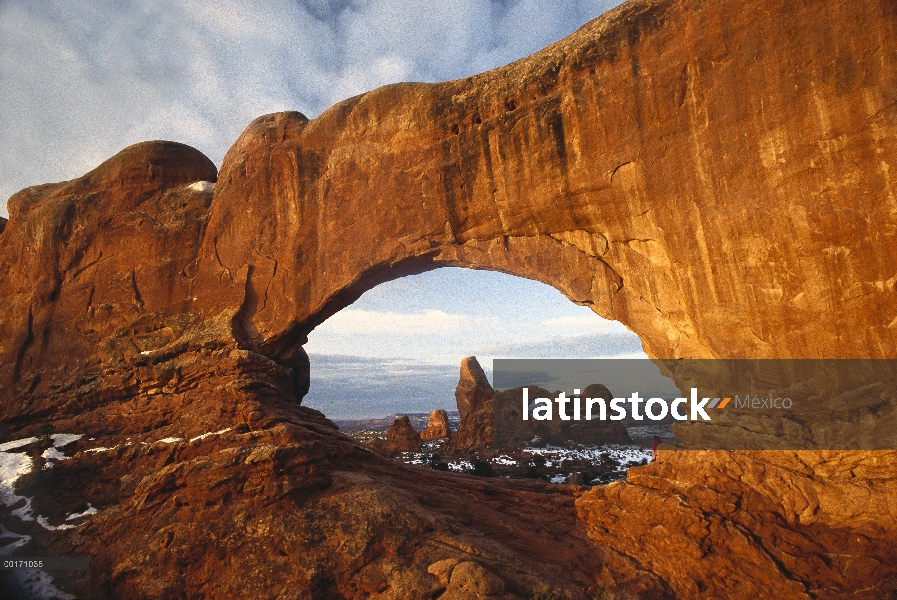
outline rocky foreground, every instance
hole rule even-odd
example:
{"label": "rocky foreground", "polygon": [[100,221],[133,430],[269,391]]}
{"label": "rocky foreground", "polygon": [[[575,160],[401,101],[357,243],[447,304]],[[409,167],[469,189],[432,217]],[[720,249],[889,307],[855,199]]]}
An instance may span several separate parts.
{"label": "rocky foreground", "polygon": [[9,222],[0,221],[0,412],[4,553],[91,556],[87,573],[24,574],[5,583],[91,598],[464,598],[599,597],[686,598],[883,598],[897,590],[896,452],[660,452],[656,462],[629,470],[627,481],[587,488],[534,481],[485,478],[396,464],[341,433],[320,413],[300,405],[310,381],[303,344],[309,331],[379,282],[445,265],[494,269],[542,281],[637,332],[652,357],[895,357],[897,110],[897,13],[892,2],[632,0],[538,54],[489,73],[449,83],[392,85],[338,104],[311,122],[297,112],[269,115],[252,122],[226,156],[219,172],[201,152],[169,141],[132,145],[80,179],[25,189],[8,200]]}

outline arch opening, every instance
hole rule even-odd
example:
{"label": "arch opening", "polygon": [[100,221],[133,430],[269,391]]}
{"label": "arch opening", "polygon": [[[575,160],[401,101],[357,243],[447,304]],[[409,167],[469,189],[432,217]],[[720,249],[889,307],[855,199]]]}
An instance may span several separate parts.
{"label": "arch opening", "polygon": [[[618,322],[601,318],[587,306],[577,305],[547,284],[499,272],[448,267],[402,277],[375,286],[312,331],[305,346],[311,365],[310,391],[302,403],[323,412],[345,432],[402,462],[477,474],[543,478],[555,482],[604,483],[623,477],[628,466],[645,462],[651,457],[645,440],[628,438],[582,449],[553,449],[550,444],[536,449],[517,450],[467,447],[444,437],[428,439],[434,412],[445,409],[450,436],[470,436],[456,391],[465,377],[466,357],[475,355],[487,379],[492,382],[492,361],[497,358],[646,358],[640,338]],[[421,446],[399,447],[394,436],[414,436],[422,434]],[[579,460],[580,467],[563,466],[563,460]],[[408,415],[408,425],[401,425],[401,419]]]}

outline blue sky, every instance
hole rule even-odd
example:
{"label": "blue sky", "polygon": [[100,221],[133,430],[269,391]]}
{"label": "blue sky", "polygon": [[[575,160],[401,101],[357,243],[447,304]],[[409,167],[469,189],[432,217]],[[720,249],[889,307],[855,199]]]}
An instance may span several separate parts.
{"label": "blue sky", "polygon": [[[151,139],[173,139],[199,148],[218,165],[227,149],[255,116],[282,110],[298,110],[313,118],[335,102],[389,83],[401,81],[438,81],[464,77],[519,59],[563,37],[618,3],[612,0],[382,0],[220,0],[213,2],[162,0],[81,1],[3,0],[0,5],[0,215],[6,216],[5,198],[25,186],[78,177],[131,143]],[[492,357],[584,357],[639,353],[639,340],[617,323],[606,322],[543,284],[499,274],[447,268],[381,285],[312,332],[307,350],[313,356],[340,355],[388,364],[457,365],[461,357],[476,353],[488,369]]]}

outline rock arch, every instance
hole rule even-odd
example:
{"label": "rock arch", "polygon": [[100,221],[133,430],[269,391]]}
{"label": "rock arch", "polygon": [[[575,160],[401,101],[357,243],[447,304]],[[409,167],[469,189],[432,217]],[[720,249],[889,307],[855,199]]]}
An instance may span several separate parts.
{"label": "rock arch", "polygon": [[[652,357],[883,357],[897,354],[890,301],[897,257],[885,250],[894,239],[894,191],[887,174],[895,146],[893,67],[866,51],[872,39],[887,40],[896,26],[882,5],[855,3],[830,9],[844,12],[837,48],[812,32],[817,19],[810,8],[784,5],[720,36],[705,36],[704,26],[741,22],[743,7],[734,3],[647,1],[628,3],[541,52],[495,71],[445,84],[395,84],[339,103],[311,122],[297,112],[269,115],[253,121],[224,159],[200,259],[199,306],[211,315],[240,306],[239,329],[247,346],[279,358],[293,353],[311,328],[380,281],[440,265],[493,269],[546,282],[607,318],[619,320],[638,334]],[[847,334],[861,317],[864,335]]]}
{"label": "rock arch", "polygon": [[[311,328],[377,282],[444,264],[496,269],[543,281],[636,331],[653,357],[895,357],[896,203],[892,174],[897,166],[897,17],[891,0],[707,2],[696,0],[632,0],[543,51],[495,71],[454,82],[389,86],[338,104],[311,122],[296,113],[269,115],[252,123],[225,157],[213,195],[214,166],[195,149],[156,141],[132,146],[80,179],[22,190],[9,201],[10,222],[0,225],[0,424],[9,435],[31,436],[41,419],[52,419],[59,431],[84,433],[108,455],[81,452],[48,473],[69,478],[60,497],[34,498],[34,512],[63,518],[88,502],[107,510],[83,535],[58,531],[40,541],[54,554],[89,553],[100,567],[70,585],[80,594],[230,596],[235,588],[264,593],[434,595],[447,587],[446,559],[478,573],[473,554],[525,598],[551,584],[572,597],[599,583],[654,597],[713,595],[803,598],[808,594],[890,593],[894,579],[894,452],[681,452],[631,472],[627,482],[586,492],[510,482],[473,482],[390,464],[344,439],[315,411],[300,406],[304,337]],[[302,532],[319,530],[325,520],[332,534],[321,543]]]}

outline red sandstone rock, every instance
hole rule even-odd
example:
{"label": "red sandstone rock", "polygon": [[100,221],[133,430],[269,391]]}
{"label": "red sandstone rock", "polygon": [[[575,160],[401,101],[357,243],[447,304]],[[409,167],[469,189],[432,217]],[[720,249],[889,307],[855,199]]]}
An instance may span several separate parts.
{"label": "red sandstone rock", "polygon": [[431,440],[435,439],[448,438],[451,434],[447,412],[443,409],[436,409],[429,415],[427,427],[420,435],[422,440]]}
{"label": "red sandstone rock", "polygon": [[484,372],[474,356],[463,358],[460,367],[460,375],[455,394],[460,420],[459,428],[445,445],[446,449],[452,451],[471,451],[485,449],[492,446],[493,436],[493,406],[494,392]]}
{"label": "red sandstone rock", "polygon": [[386,447],[388,452],[418,452],[422,444],[420,433],[415,430],[411,424],[408,416],[406,415],[394,421],[387,432],[387,443]]}
{"label": "red sandstone rock", "polygon": [[[628,480],[588,491],[528,481],[486,480],[394,464],[338,433],[322,414],[297,404],[308,386],[308,364],[301,347],[312,328],[382,281],[444,265],[493,269],[542,281],[639,333],[651,357],[896,357],[894,302],[897,127],[897,20],[890,2],[639,0],[629,2],[532,57],[475,77],[439,84],[396,84],[340,103],[311,122],[294,112],[254,120],[227,154],[212,195],[215,166],[197,151],[171,142],[138,143],[77,180],[28,188],[12,197],[0,248],[0,422],[5,440],[31,435],[46,420],[59,432],[85,433],[69,459],[23,478],[16,492],[33,497],[32,510],[56,526],[89,503],[100,511],[75,529],[47,529],[2,513],[3,524],[33,538],[18,554],[90,555],[92,568],[85,574],[54,573],[59,588],[83,598],[208,597],[432,597],[457,582],[465,590],[482,582],[524,599],[549,586],[574,599],[603,586],[645,597],[883,597],[895,588],[897,533],[893,513],[895,452],[660,452],[656,463],[632,471]],[[434,574],[427,569],[447,559],[454,566]]]}

